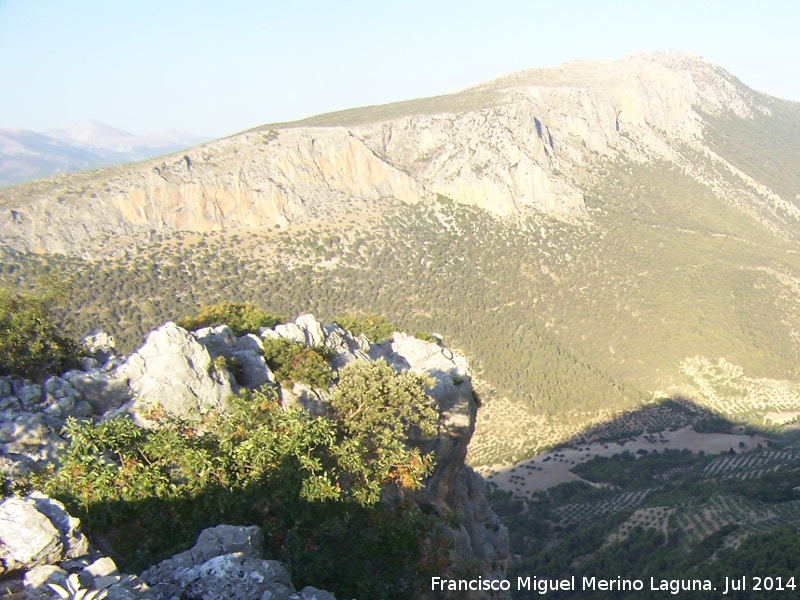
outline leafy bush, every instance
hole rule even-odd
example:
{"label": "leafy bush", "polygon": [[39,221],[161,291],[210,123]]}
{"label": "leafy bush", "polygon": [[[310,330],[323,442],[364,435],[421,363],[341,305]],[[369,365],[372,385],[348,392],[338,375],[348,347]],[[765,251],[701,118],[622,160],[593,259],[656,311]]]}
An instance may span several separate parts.
{"label": "leafy bush", "polygon": [[53,321],[51,310],[57,299],[51,295],[38,296],[12,293],[5,290],[0,290],[0,375],[17,375],[32,379],[41,379],[46,375],[77,367],[81,351],[80,346],[76,341],[62,335]]}
{"label": "leafy bush", "polygon": [[290,385],[297,381],[319,388],[326,388],[333,375],[332,371],[327,362],[329,351],[326,347],[308,347],[303,344],[294,342],[284,339],[268,339],[263,340],[264,358],[274,373],[278,383]]}
{"label": "leafy bush", "polygon": [[220,355],[213,360],[210,366],[210,371],[215,372],[221,372],[223,369],[229,371],[236,381],[241,384],[244,380],[244,370],[241,361],[235,356],[228,357]]}
{"label": "leafy bush", "polygon": [[262,526],[268,556],[287,562],[299,587],[311,584],[327,587],[340,597],[379,598],[412,598],[423,583],[422,570],[441,561],[430,553],[445,555],[446,545],[430,543],[436,520],[409,501],[392,507],[379,502],[381,486],[393,483],[406,489],[418,489],[433,465],[432,457],[407,446],[409,433],[416,428],[427,434],[433,433],[437,415],[423,389],[430,382],[415,374],[397,374],[384,363],[357,363],[342,370],[342,377],[332,399],[332,418],[314,417],[303,411],[282,411],[272,390],[246,391],[230,398],[227,413],[206,415],[200,423],[162,417],[159,426],[151,430],[138,428],[128,419],[114,419],[94,424],[68,421],[65,432],[71,442],[59,466],[30,477],[28,484],[64,501],[73,514],[80,514],[90,531],[106,540],[119,555],[122,568],[138,570],[192,544],[201,529],[223,522]]}
{"label": "leafy bush", "polygon": [[332,415],[339,425],[339,446],[337,450],[339,461],[348,468],[352,478],[346,485],[355,490],[357,500],[366,504],[379,501],[382,486],[392,482],[402,489],[416,490],[420,487],[422,478],[430,473],[433,467],[432,456],[423,456],[417,448],[408,448],[407,441],[414,428],[425,436],[435,436],[438,414],[431,399],[424,390],[433,384],[432,378],[409,372],[398,374],[382,359],[374,363],[353,362],[341,371],[339,384],[334,390],[329,401]]}
{"label": "leafy bush", "polygon": [[386,339],[391,339],[393,332],[399,329],[382,316],[374,315],[347,315],[336,319],[335,323],[344,329],[348,330],[356,336],[364,334],[368,340],[374,343],[379,343]]}
{"label": "leafy bush", "polygon": [[196,315],[179,319],[176,324],[185,329],[193,331],[200,328],[224,324],[229,326],[238,337],[247,333],[257,333],[260,327],[272,327],[284,320],[282,318],[269,314],[248,303],[236,303],[222,302],[216,305],[202,307]]}
{"label": "leafy bush", "polygon": [[435,337],[426,332],[422,331],[416,331],[414,334],[414,338],[424,341],[429,342],[436,343],[439,341]]}

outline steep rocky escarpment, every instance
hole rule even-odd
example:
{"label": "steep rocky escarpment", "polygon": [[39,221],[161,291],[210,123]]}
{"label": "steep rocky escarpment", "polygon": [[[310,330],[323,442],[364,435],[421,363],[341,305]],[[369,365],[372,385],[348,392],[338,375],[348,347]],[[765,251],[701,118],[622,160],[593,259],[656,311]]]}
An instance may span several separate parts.
{"label": "steep rocky escarpment", "polygon": [[359,204],[388,198],[413,204],[440,195],[502,215],[533,211],[564,218],[585,213],[584,191],[598,176],[593,166],[599,158],[639,162],[662,160],[673,164],[749,214],[770,222],[775,231],[786,229],[778,214],[798,215],[792,198],[782,198],[715,153],[704,136],[704,115],[730,115],[743,120],[770,113],[768,102],[727,73],[698,57],[674,52],[632,55],[617,61],[580,61],[549,70],[534,70],[513,74],[455,95],[347,112],[293,124],[259,128],[160,159],[94,173],[68,175],[0,191],[0,234],[8,247],[35,252],[104,253],[110,249],[102,244],[109,236],[139,237],[158,232],[284,227],[317,218],[335,221],[360,210]]}

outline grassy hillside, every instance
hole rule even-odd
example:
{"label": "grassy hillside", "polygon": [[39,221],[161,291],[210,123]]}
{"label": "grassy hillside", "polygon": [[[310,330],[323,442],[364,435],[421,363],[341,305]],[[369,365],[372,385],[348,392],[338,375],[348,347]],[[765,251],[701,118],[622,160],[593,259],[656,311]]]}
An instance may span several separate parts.
{"label": "grassy hillside", "polygon": [[303,127],[353,127],[373,123],[378,123],[413,115],[429,115],[445,113],[458,113],[492,107],[502,103],[504,98],[502,91],[487,89],[480,90],[466,90],[459,93],[397,102],[381,105],[367,106],[318,115],[292,122],[266,125],[255,129],[260,130],[272,128]]}

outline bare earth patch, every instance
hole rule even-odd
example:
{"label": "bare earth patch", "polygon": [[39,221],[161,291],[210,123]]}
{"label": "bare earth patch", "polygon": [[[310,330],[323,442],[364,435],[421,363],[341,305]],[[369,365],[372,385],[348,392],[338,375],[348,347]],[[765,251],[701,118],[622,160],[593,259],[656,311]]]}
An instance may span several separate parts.
{"label": "bare earth patch", "polygon": [[590,443],[577,448],[557,449],[511,465],[486,467],[477,469],[483,476],[503,490],[509,491],[521,496],[529,496],[534,492],[542,491],[559,484],[583,479],[569,470],[576,465],[598,456],[609,457],[627,450],[634,454],[641,449],[648,451],[679,450],[687,449],[694,453],[702,451],[708,454],[721,454],[733,448],[736,452],[745,452],[756,448],[759,443],[766,446],[767,440],[761,437],[740,434],[698,433],[688,426],[674,431],[661,432],[653,442],[655,435],[640,436],[628,442]]}

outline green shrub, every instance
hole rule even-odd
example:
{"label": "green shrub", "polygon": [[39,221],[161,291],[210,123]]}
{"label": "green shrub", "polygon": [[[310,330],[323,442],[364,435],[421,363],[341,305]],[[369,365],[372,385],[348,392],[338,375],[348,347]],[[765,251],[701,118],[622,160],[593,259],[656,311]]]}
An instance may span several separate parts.
{"label": "green shrub", "polygon": [[267,339],[263,340],[264,358],[267,363],[274,373],[278,382],[290,386],[295,382],[300,382],[319,388],[326,388],[332,377],[333,373],[327,362],[330,352],[326,347],[308,347],[303,344],[294,342],[284,339]]}
{"label": "green shrub", "polygon": [[438,340],[433,336],[426,332],[420,331],[416,331],[414,334],[414,338],[427,342],[438,343]]}
{"label": "green shrub", "polygon": [[299,588],[311,584],[328,588],[339,597],[378,598],[414,598],[424,584],[432,564],[447,568],[446,544],[436,542],[436,519],[408,501],[392,506],[380,502],[380,489],[388,484],[416,490],[433,466],[432,457],[406,445],[413,428],[432,434],[438,416],[424,390],[429,380],[414,374],[397,374],[384,363],[357,363],[345,368],[332,398],[332,418],[314,417],[303,411],[282,411],[272,390],[245,391],[228,399],[228,412],[207,414],[199,423],[161,417],[158,426],[150,430],[138,428],[128,419],[114,419],[94,424],[69,420],[64,431],[71,442],[58,466],[31,476],[27,484],[65,502],[71,513],[80,515],[91,534],[102,537],[119,557],[120,567],[137,571],[192,544],[202,529],[223,522],[258,525],[263,529],[267,556],[286,561]]}
{"label": "green shrub", "polygon": [[[350,484],[357,488],[356,496],[359,501],[373,503],[379,500],[382,486],[392,481],[402,489],[418,490],[422,478],[432,471],[432,456],[423,456],[418,449],[407,447],[407,441],[412,429],[417,429],[425,436],[435,436],[438,417],[433,400],[424,391],[433,384],[432,378],[408,372],[397,374],[383,359],[373,363],[357,361],[342,369],[339,382],[329,400],[332,416],[339,423],[341,440],[339,461],[348,465],[355,478]],[[363,461],[362,455],[370,457],[371,461]],[[358,464],[352,462],[352,457],[358,457]]]}
{"label": "green shrub", "polygon": [[260,327],[272,327],[284,320],[282,318],[269,314],[248,303],[236,303],[222,302],[216,305],[202,307],[196,315],[179,319],[177,324],[187,330],[193,331],[203,327],[215,326],[224,324],[229,326],[238,337],[247,333],[257,333]]}
{"label": "green shrub", "polygon": [[0,290],[0,375],[16,375],[38,380],[49,374],[58,373],[64,370],[77,367],[81,351],[80,345],[76,341],[62,335],[53,321],[51,310],[58,299],[50,295],[38,296],[12,293],[5,290]]}
{"label": "green shrub", "polygon": [[391,339],[393,332],[399,329],[382,316],[374,315],[346,315],[335,320],[336,324],[349,331],[356,336],[364,334],[368,340],[374,343],[379,343],[386,339]]}
{"label": "green shrub", "polygon": [[218,372],[224,369],[230,372],[236,381],[240,383],[244,380],[244,372],[242,364],[236,356],[227,357],[220,355],[213,360],[210,366],[210,371],[214,371]]}

